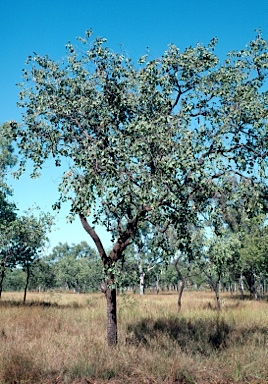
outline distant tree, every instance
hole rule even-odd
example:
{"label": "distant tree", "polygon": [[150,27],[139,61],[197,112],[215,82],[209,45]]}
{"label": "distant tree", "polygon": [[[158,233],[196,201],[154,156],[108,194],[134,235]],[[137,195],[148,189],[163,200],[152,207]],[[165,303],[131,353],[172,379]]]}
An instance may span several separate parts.
{"label": "distant tree", "polygon": [[37,258],[32,264],[31,269],[31,274],[29,284],[29,290],[45,291],[56,288],[56,278],[54,269],[52,265],[44,260],[44,256],[43,258],[41,254],[41,257]]}
{"label": "distant tree", "polygon": [[13,224],[17,218],[16,206],[8,201],[8,198],[11,193],[10,189],[6,183],[6,177],[8,170],[14,166],[16,162],[16,158],[13,153],[11,130],[10,124],[5,124],[0,126],[0,299],[1,296],[6,269],[15,265],[15,260],[11,252],[10,254],[8,244],[10,244],[13,231]]}
{"label": "distant tree", "polygon": [[16,268],[14,269],[7,269],[6,271],[5,278],[3,282],[3,291],[23,291],[24,287],[25,287],[26,273],[20,268]]}
{"label": "distant tree", "polygon": [[205,251],[205,257],[203,269],[203,273],[208,283],[214,292],[216,297],[217,307],[218,311],[221,309],[220,292],[220,285],[228,274],[230,264],[231,265],[237,265],[238,260],[239,256],[239,248],[242,247],[238,237],[232,234],[231,236],[228,232],[219,236],[215,235],[207,239],[207,248]]}
{"label": "distant tree", "polygon": [[268,277],[268,227],[266,222],[267,218],[262,215],[246,221],[247,229],[242,230],[238,233],[241,244],[239,251],[239,261],[236,265],[238,275],[239,272],[240,278],[244,280],[252,298],[256,299],[259,297],[258,288],[264,291],[264,282]]}
{"label": "distant tree", "polygon": [[94,290],[99,290],[104,276],[103,273],[103,268],[95,250],[90,247],[86,242],[80,242],[82,243],[69,245],[68,243],[60,243],[52,249],[51,254],[46,257],[46,261],[52,266],[55,276],[55,283],[58,288],[62,288],[70,290],[72,289],[78,292]]}
{"label": "distant tree", "polygon": [[12,145],[12,138],[13,138],[11,125],[7,123],[0,125],[0,189],[1,193],[11,192],[10,191],[10,190],[7,186],[5,178],[7,173],[9,169],[13,167],[16,163],[17,158],[14,154],[14,149]]}
{"label": "distant tree", "polygon": [[[117,263],[122,260],[126,248],[138,238],[140,226],[145,222],[150,224],[157,235],[165,242],[164,232],[172,224],[180,241],[179,250],[184,251],[189,243],[188,224],[199,220],[199,214],[221,186],[221,179],[227,174],[248,174],[255,171],[264,176],[267,158],[267,94],[265,88],[267,78],[268,56],[267,43],[259,33],[244,50],[230,53],[222,64],[213,52],[216,44],[216,38],[206,47],[200,44],[188,48],[182,53],[174,44],[159,58],[149,61],[146,55],[141,57],[137,66],[122,52],[118,54],[104,46],[107,40],[99,37],[93,41],[89,39],[92,31],[88,31],[85,38],[79,38],[86,50],[76,49],[71,43],[67,43],[67,59],[64,64],[52,60],[47,56],[34,55],[28,59],[18,105],[24,109],[22,126],[13,122],[11,126],[22,156],[20,174],[24,169],[28,158],[34,162],[33,176],[37,176],[43,164],[50,156],[54,157],[56,166],[60,166],[64,158],[68,159],[69,169],[64,173],[59,187],[60,197],[54,208],[60,208],[63,202],[69,199],[72,204],[70,213],[72,217],[79,215],[83,227],[95,242],[106,273],[106,284],[103,288],[107,301],[107,327],[108,343],[111,347],[117,343],[117,332],[115,271]],[[94,228],[97,223],[103,226],[113,235],[114,245],[110,253],[106,253],[101,239]]]}
{"label": "distant tree", "polygon": [[24,296],[23,300],[25,303],[32,265],[38,257],[43,248],[46,243],[47,238],[47,234],[53,223],[52,217],[48,214],[41,213],[38,217],[34,216],[31,212],[29,213],[17,218],[6,229],[7,235],[0,254],[1,254],[3,266],[2,269],[2,278],[0,288],[2,288],[2,284],[5,273],[5,269],[8,267],[12,269],[19,265],[26,273],[26,280],[24,290]]}
{"label": "distant tree", "polygon": [[17,159],[14,155],[14,149],[12,145],[12,127],[7,123],[0,126],[0,266],[0,297],[1,297],[3,286],[3,281],[5,277],[7,269],[13,270],[19,264],[26,273],[26,280],[24,292],[24,302],[26,299],[26,294],[30,276],[30,271],[32,263],[37,257],[40,250],[44,244],[46,239],[46,234],[52,224],[52,219],[50,215],[42,214],[37,219],[32,213],[19,217],[17,211],[15,204],[9,202],[7,199],[11,192],[10,188],[6,185],[6,175],[8,170],[15,165]]}
{"label": "distant tree", "polygon": [[[214,228],[218,238],[217,242],[221,242],[224,234],[223,246],[225,247],[230,243],[231,239],[236,239],[241,245],[237,247],[235,260],[231,258],[226,266],[230,277],[239,277],[239,283],[242,296],[244,289],[244,280],[252,296],[256,296],[256,281],[259,280],[261,275],[263,279],[266,275],[267,255],[267,220],[268,207],[267,190],[267,185],[259,180],[255,181],[248,178],[243,179],[236,177],[232,178],[227,178],[222,192],[216,196],[217,212],[216,226]],[[223,265],[226,262],[222,261]]]}

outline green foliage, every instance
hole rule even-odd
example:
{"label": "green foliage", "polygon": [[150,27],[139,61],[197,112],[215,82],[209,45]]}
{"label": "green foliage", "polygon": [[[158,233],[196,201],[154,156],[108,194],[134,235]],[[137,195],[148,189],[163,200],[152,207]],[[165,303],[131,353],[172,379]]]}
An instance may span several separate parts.
{"label": "green foliage", "polygon": [[3,291],[21,291],[24,289],[26,277],[26,273],[21,269],[16,269],[10,270],[9,268],[6,272],[4,281],[3,282]]}
{"label": "green foliage", "polygon": [[56,288],[56,279],[55,272],[53,266],[52,266],[43,260],[43,258],[39,258],[34,261],[31,266],[31,274],[29,284],[29,289],[32,290],[41,291],[45,291]]}
{"label": "green foliage", "polygon": [[68,199],[72,201],[71,216],[78,214],[83,218],[90,216],[91,226],[87,223],[88,232],[95,238],[94,224],[102,224],[112,234],[117,242],[109,257],[104,256],[103,249],[98,248],[104,263],[116,262],[136,234],[140,223],[146,221],[159,233],[172,223],[180,242],[180,249],[186,248],[188,241],[188,224],[198,221],[198,215],[219,188],[224,175],[252,173],[264,176],[267,157],[267,94],[264,90],[266,82],[268,53],[266,41],[259,34],[243,51],[231,52],[221,65],[214,52],[216,39],[206,47],[200,44],[188,48],[183,52],[173,45],[158,59],[148,61],[148,57],[141,57],[138,67],[123,53],[117,54],[105,46],[106,39],[100,38],[90,41],[87,33],[85,38],[79,39],[85,50],[76,50],[71,43],[67,44],[67,56],[64,66],[46,56],[36,55],[28,58],[21,90],[19,106],[23,108],[23,125],[12,125],[13,135],[17,138],[20,151],[26,157],[21,163],[19,174],[23,171],[27,159],[34,161],[34,176],[50,156],[55,157],[55,165],[60,167],[62,158],[67,157],[70,162],[70,169],[64,173],[60,187],[60,198],[54,208],[60,208],[62,203]]}
{"label": "green foliage", "polygon": [[104,278],[102,262],[97,257],[96,251],[89,246],[86,242],[80,242],[82,243],[72,245],[59,243],[45,259],[54,276],[54,288],[58,288],[70,290],[74,290],[78,292],[99,291],[101,282]]}
{"label": "green foliage", "polygon": [[16,157],[14,154],[14,150],[12,146],[12,128],[10,124],[6,123],[2,125],[0,125],[0,190],[6,192],[10,192],[10,190],[7,186],[5,182],[5,177],[8,170],[16,164]]}
{"label": "green foliage", "polygon": [[[116,53],[106,46],[107,39],[98,37],[91,41],[91,32],[87,31],[85,37],[79,39],[83,49],[77,49],[70,43],[66,44],[67,56],[62,64],[45,56],[35,55],[28,58],[21,89],[19,107],[23,108],[23,124],[10,123],[13,138],[17,141],[21,158],[18,176],[23,172],[29,159],[33,162],[33,177],[37,176],[48,158],[54,157],[56,167],[60,167],[63,159],[68,159],[69,169],[63,173],[59,188],[60,196],[53,208],[59,209],[66,200],[71,201],[70,220],[78,214],[84,228],[95,242],[107,276],[106,298],[109,310],[108,345],[116,345],[116,296],[114,288],[116,281],[117,262],[124,259],[124,252],[131,243],[139,242],[143,228],[153,233],[151,247],[165,258],[170,258],[169,240],[166,234],[170,227],[175,233],[179,251],[189,253],[192,227],[205,224],[201,214],[212,209],[218,218],[217,206],[212,204],[213,198],[223,191],[225,176],[250,177],[254,183],[265,177],[268,156],[267,103],[268,44],[259,33],[244,50],[230,53],[222,64],[215,54],[216,38],[207,46],[199,44],[182,52],[172,44],[161,57],[149,61],[144,55],[136,65],[124,52]],[[104,226],[112,235],[114,246],[108,255],[95,229],[96,224]]]}

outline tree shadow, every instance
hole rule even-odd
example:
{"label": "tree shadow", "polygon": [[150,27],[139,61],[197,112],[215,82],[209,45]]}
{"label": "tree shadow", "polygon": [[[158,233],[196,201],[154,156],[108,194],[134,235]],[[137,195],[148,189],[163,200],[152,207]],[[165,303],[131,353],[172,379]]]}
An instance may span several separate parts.
{"label": "tree shadow", "polygon": [[174,318],[155,319],[147,318],[142,320],[135,324],[128,325],[127,330],[128,333],[127,342],[133,344],[142,344],[149,347],[157,341],[157,345],[163,348],[168,348],[168,340],[174,341],[184,352],[198,353],[204,355],[209,355],[227,347],[228,336],[231,331],[230,326],[218,316],[216,318],[210,319],[187,319],[178,317]]}
{"label": "tree shadow", "polygon": [[146,318],[134,324],[129,324],[127,328],[127,343],[149,347],[157,345],[160,349],[170,349],[170,341],[180,347],[182,351],[191,354],[199,354],[208,356],[218,351],[221,351],[235,345],[236,346],[254,345],[259,347],[266,348],[268,344],[268,327],[256,325],[255,326],[243,327],[227,324],[219,314],[209,319],[203,319],[199,318],[193,319],[188,319],[181,317],[162,318],[158,319]]}
{"label": "tree shadow", "polygon": [[74,302],[67,304],[59,304],[54,302],[40,301],[26,301],[26,302],[14,300],[0,300],[0,308],[24,307],[29,307],[50,308],[79,308],[86,307]]}

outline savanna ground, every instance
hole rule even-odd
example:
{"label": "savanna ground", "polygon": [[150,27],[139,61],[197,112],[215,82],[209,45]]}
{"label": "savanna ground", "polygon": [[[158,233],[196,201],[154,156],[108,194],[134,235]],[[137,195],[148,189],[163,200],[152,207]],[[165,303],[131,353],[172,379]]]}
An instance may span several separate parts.
{"label": "savanna ground", "polygon": [[181,314],[177,314],[176,295],[127,295],[118,297],[119,346],[109,350],[106,345],[106,305],[104,296],[100,294],[29,293],[25,307],[21,304],[22,293],[4,293],[0,305],[0,383],[10,384],[43,383],[49,384],[138,383],[154,384],[163,383],[203,384],[208,383],[250,383],[261,384],[268,383],[268,301],[260,301],[240,300],[224,294],[222,304],[222,311],[219,316],[214,309],[214,298],[211,292],[184,292]]}

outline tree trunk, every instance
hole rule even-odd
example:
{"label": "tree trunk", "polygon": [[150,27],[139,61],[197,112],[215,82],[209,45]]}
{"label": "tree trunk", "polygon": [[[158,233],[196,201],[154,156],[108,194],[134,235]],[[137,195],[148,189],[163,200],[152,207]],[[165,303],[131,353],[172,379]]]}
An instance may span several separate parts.
{"label": "tree trunk", "polygon": [[1,298],[3,287],[3,282],[5,275],[5,264],[2,260],[1,266],[1,270],[0,283],[0,300]]}
{"label": "tree trunk", "polygon": [[219,311],[221,310],[221,306],[219,294],[219,288],[216,288],[215,293],[216,295],[217,309]]}
{"label": "tree trunk", "polygon": [[144,272],[141,257],[139,260],[139,273],[140,289],[140,295],[144,295],[145,285],[145,274]]}
{"label": "tree trunk", "polygon": [[26,268],[27,277],[26,275],[26,282],[24,290],[24,294],[23,303],[27,302],[26,301],[27,290],[28,288],[30,276],[30,269],[28,265]]}
{"label": "tree trunk", "polygon": [[114,288],[111,289],[107,287],[105,294],[106,295],[107,307],[107,337],[108,347],[112,347],[116,345],[118,340],[117,335],[117,323],[116,302],[116,289]]}
{"label": "tree trunk", "polygon": [[144,295],[145,287],[145,273],[140,273],[140,295]]}
{"label": "tree trunk", "polygon": [[157,274],[156,277],[156,290],[157,294],[158,294],[160,290],[160,286],[159,281],[160,281],[159,274]]}
{"label": "tree trunk", "polygon": [[244,300],[244,282],[242,273],[240,274],[239,283],[239,287],[241,294],[241,299]]}
{"label": "tree trunk", "polygon": [[180,312],[181,308],[181,302],[182,296],[185,286],[185,281],[183,278],[180,282],[179,292],[178,299],[178,312]]}

